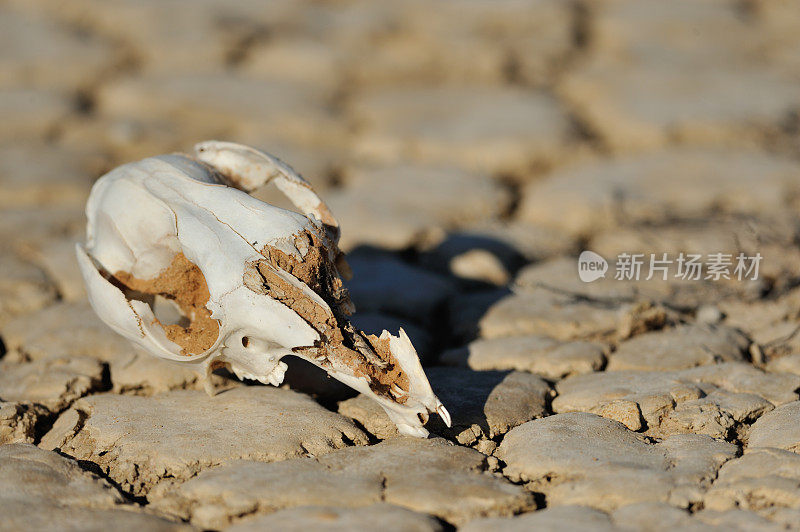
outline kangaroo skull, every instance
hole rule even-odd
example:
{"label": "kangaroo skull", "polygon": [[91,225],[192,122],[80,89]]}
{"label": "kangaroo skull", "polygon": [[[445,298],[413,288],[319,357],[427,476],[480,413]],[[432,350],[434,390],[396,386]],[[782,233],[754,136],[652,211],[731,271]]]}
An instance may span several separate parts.
{"label": "kangaroo skull", "polygon": [[[87,243],[77,246],[77,257],[93,308],[109,327],[156,356],[196,366],[206,378],[218,366],[228,366],[237,376],[280,386],[287,366],[281,359],[288,354],[300,357],[323,369],[334,378],[378,401],[403,434],[425,437],[428,414],[436,411],[449,426],[450,416],[432,390],[411,341],[401,328],[397,337],[385,331],[378,337],[355,329],[347,317],[354,311],[340,274],[348,275],[347,265],[338,247],[339,223],[309,184],[286,164],[267,154],[239,144],[210,141],[195,145],[194,155],[172,154],[148,158],[116,168],[96,181],[87,203]],[[302,214],[266,204],[248,193],[272,181]]]}

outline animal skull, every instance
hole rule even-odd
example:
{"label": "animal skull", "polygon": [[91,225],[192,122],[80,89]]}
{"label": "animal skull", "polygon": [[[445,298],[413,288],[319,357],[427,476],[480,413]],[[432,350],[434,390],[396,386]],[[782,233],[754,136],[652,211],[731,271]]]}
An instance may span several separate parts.
{"label": "animal skull", "polygon": [[[378,337],[356,330],[347,319],[354,309],[339,274],[349,271],[338,246],[338,222],[307,182],[284,163],[266,153],[235,143],[211,141],[196,145],[194,157],[181,154],[163,155],[120,166],[96,181],[86,206],[88,222],[86,246],[77,245],[77,256],[93,308],[107,325],[154,355],[196,366],[205,374],[208,392],[209,373],[219,366],[229,366],[237,376],[280,386],[287,367],[281,357],[294,354],[318,366],[335,378],[378,401],[403,434],[425,437],[429,433],[422,427],[431,412],[437,412],[449,427],[450,415],[432,391],[412,343],[401,328],[397,337],[385,331]],[[272,180],[304,215],[267,204],[248,194]]]}

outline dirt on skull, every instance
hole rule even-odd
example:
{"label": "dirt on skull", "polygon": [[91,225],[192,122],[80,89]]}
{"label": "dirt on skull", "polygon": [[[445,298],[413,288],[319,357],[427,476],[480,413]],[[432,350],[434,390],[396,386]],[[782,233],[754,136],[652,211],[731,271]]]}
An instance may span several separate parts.
{"label": "dirt on skull", "polygon": [[207,282],[200,268],[179,252],[168,267],[160,272],[156,278],[146,280],[140,279],[125,271],[114,272],[112,279],[126,294],[129,299],[151,300],[157,295],[176,303],[188,323],[163,324],[158,318],[154,319],[165,331],[167,338],[181,347],[181,354],[187,355],[200,354],[212,347],[219,335],[219,323],[211,317],[211,312],[206,306],[210,296]]}

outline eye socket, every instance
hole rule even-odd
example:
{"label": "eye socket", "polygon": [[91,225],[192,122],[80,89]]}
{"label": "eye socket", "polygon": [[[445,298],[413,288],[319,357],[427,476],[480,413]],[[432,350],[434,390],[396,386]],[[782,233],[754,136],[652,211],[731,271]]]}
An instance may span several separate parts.
{"label": "eye socket", "polygon": [[248,336],[243,336],[241,339],[242,346],[246,348],[249,346],[250,340]]}

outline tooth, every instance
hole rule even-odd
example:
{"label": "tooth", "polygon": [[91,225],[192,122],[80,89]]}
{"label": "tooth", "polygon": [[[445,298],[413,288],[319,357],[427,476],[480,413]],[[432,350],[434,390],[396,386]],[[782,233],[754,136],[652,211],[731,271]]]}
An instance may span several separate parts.
{"label": "tooth", "polygon": [[451,423],[451,417],[449,413],[443,404],[439,403],[436,409],[436,411],[443,421],[448,428],[452,426]]}
{"label": "tooth", "polygon": [[395,383],[392,383],[391,387],[390,385],[390,390],[393,395],[397,398],[402,397],[407,395],[407,392],[406,392]]}
{"label": "tooth", "polygon": [[283,362],[279,362],[269,374],[267,377],[268,382],[274,386],[279,387],[282,383],[284,379],[285,373],[288,368],[287,364]]}

